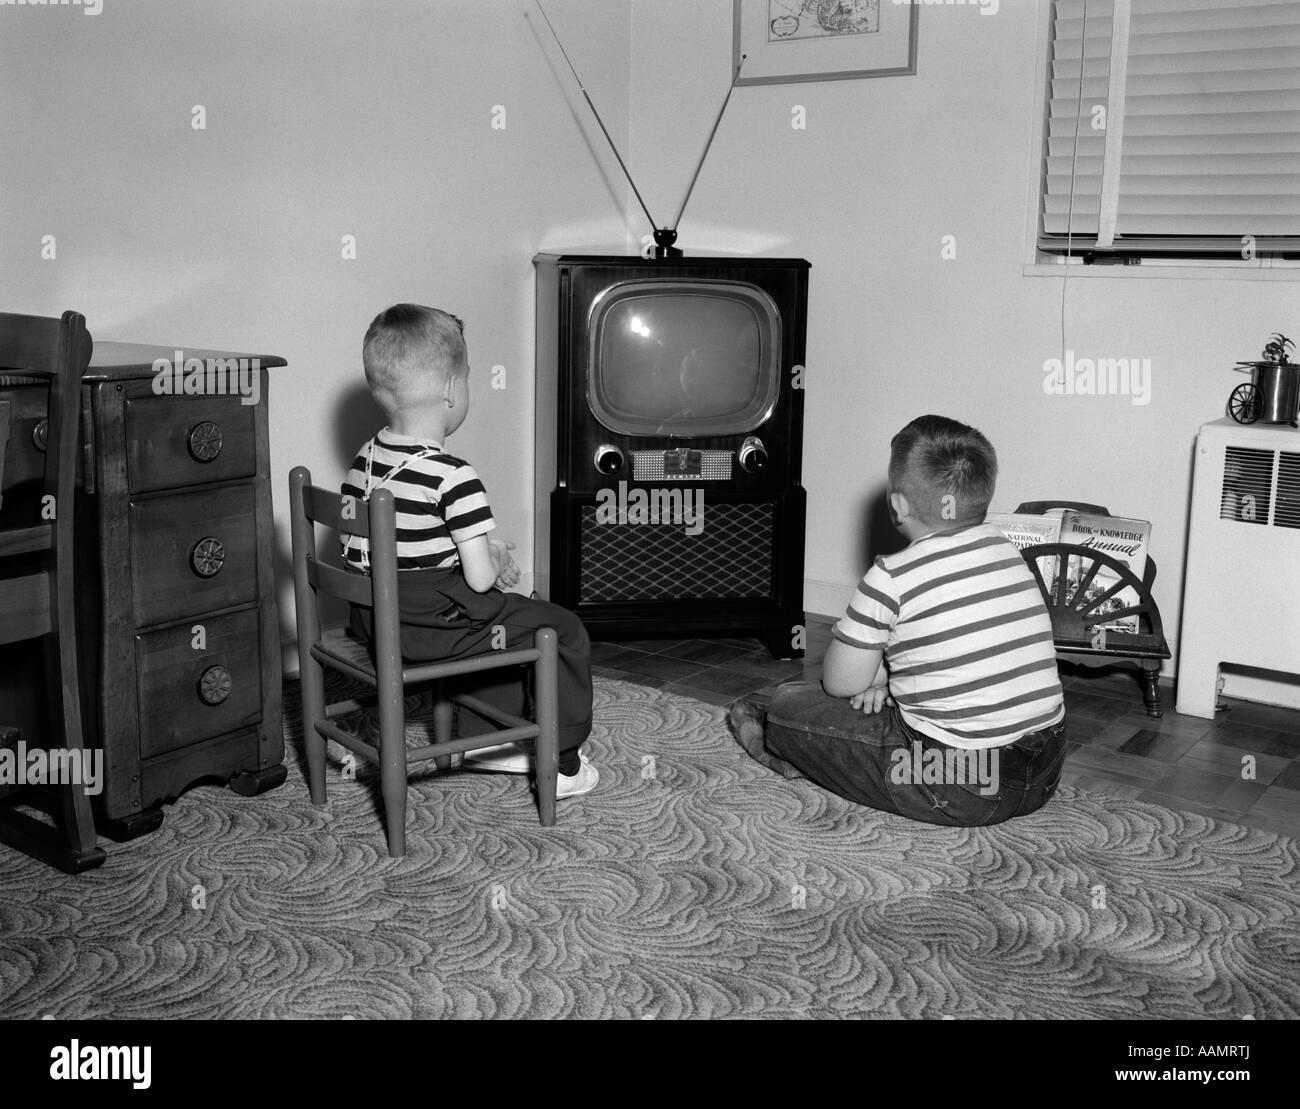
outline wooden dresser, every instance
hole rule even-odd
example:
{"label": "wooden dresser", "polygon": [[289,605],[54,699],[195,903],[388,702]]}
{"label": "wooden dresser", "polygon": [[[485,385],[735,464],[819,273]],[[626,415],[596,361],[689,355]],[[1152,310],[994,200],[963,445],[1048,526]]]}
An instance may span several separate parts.
{"label": "wooden dresser", "polygon": [[[78,628],[88,741],[104,750],[104,787],[93,800],[98,831],[120,840],[155,830],[163,820],[162,804],[199,780],[216,780],[250,796],[284,781],[280,661],[268,447],[268,369],[287,364],[272,356],[97,341],[83,388],[84,490],[77,503]],[[11,442],[3,478],[7,493],[40,476],[39,398],[24,400],[21,386],[10,390]],[[0,669],[0,701],[40,735],[39,659],[11,655]],[[192,393],[158,393],[154,360],[175,360],[178,353],[218,369],[191,378]],[[169,388],[184,387],[184,372],[167,378]],[[242,380],[233,370],[244,359]]]}

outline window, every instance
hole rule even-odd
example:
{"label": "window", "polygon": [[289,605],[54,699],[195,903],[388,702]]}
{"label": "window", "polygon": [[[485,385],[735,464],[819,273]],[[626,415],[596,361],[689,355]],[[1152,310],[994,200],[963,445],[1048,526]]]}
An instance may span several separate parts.
{"label": "window", "polygon": [[1131,261],[1143,258],[1300,258],[1300,3],[1295,0],[1052,0],[1047,109],[1037,237],[1039,252],[1082,256],[1087,261]]}

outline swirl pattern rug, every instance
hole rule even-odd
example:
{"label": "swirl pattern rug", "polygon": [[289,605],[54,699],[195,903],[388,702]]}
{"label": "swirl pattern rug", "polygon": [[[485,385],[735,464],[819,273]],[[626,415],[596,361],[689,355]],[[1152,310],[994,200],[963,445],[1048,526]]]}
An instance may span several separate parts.
{"label": "swirl pattern rug", "polygon": [[[542,829],[526,778],[499,775],[414,773],[405,859],[389,859],[382,834],[377,778],[364,766],[351,781],[333,764],[328,811],[309,803],[299,733],[291,734],[289,781],[261,797],[243,798],[216,786],[195,787],[168,808],[160,832],[109,849],[104,867],[73,878],[0,848],[0,1016],[26,1018],[715,1018],[932,1017],[975,1018],[1296,1018],[1300,1008],[1300,843],[1143,802],[1106,799],[1064,787],[1044,811],[991,829],[938,829],[856,807],[806,782],[788,782],[751,761],[734,745],[721,709],[638,686],[598,679],[591,753],[602,779],[593,794],[560,802],[558,827]],[[296,685],[290,683],[287,719],[300,728]],[[422,742],[426,726],[416,718],[409,734]]]}

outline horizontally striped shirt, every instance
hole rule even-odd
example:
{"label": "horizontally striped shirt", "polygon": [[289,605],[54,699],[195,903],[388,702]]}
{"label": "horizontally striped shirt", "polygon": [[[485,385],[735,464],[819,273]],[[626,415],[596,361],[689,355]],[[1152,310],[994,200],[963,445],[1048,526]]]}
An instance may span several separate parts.
{"label": "horizontally striped shirt", "polygon": [[889,669],[889,691],[908,726],[955,748],[976,749],[1002,746],[1062,720],[1064,709],[1050,619],[1036,582],[1017,548],[994,526],[981,524],[923,536],[900,553],[878,557],[860,584],[844,617],[832,628],[835,639],[853,646],[883,650]]}
{"label": "horizontally striped shirt", "polygon": [[[470,464],[443,452],[440,444],[391,432],[387,427],[361,447],[343,485],[341,495],[364,501],[379,487],[389,488],[395,496],[397,561],[399,570],[448,569],[460,564],[456,545],[493,530],[495,524],[482,482]],[[360,570],[369,569],[369,539],[342,533],[344,557],[349,567]]]}

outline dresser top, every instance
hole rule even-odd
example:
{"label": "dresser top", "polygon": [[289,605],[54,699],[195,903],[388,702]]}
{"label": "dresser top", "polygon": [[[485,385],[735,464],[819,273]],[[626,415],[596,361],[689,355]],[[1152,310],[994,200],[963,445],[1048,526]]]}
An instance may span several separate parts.
{"label": "dresser top", "polygon": [[154,363],[161,358],[173,363],[181,359],[197,358],[205,362],[209,359],[257,359],[261,368],[266,369],[288,366],[285,359],[274,355],[216,350],[178,345],[166,346],[95,340],[88,370],[82,380],[129,380],[155,376]]}

